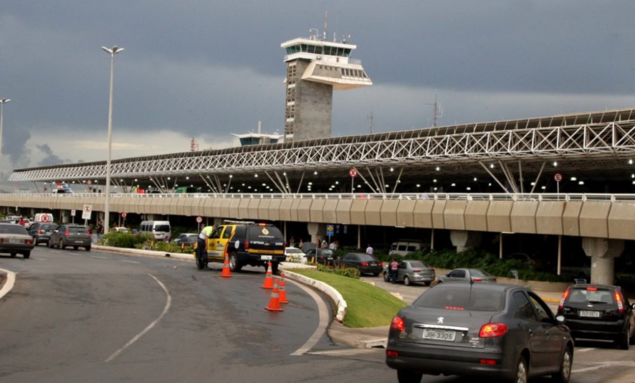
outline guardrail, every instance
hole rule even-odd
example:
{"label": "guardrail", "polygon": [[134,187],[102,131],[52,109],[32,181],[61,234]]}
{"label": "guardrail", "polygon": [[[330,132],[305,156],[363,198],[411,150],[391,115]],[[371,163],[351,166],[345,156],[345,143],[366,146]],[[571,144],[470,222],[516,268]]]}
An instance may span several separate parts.
{"label": "guardrail", "polygon": [[[196,198],[281,199],[327,199],[348,200],[352,199],[395,200],[454,200],[477,201],[570,201],[620,202],[635,202],[635,194],[572,193],[482,193],[342,193],[299,193],[295,194],[287,193],[150,193],[146,194],[126,193],[111,193],[111,198]],[[62,198],[97,197],[105,197],[105,193],[65,193],[61,194],[51,193],[12,193],[8,194],[0,194],[0,202],[3,196],[48,197]]]}

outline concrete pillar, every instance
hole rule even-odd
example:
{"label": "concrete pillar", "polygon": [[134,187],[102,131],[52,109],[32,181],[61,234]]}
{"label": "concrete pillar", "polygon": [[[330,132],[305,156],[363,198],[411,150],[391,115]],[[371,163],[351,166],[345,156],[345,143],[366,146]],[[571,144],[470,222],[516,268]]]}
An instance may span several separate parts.
{"label": "concrete pillar", "polygon": [[473,248],[480,245],[482,237],[480,232],[468,231],[464,231],[452,230],[450,234],[451,241],[453,245],[457,247],[457,252],[462,252]]}
{"label": "concrete pillar", "polygon": [[590,283],[597,284],[603,284],[612,285],[614,282],[614,258],[618,257],[623,253],[625,245],[623,240],[596,238],[590,238],[584,237],[582,240],[582,246],[586,255],[591,257],[591,279]]}

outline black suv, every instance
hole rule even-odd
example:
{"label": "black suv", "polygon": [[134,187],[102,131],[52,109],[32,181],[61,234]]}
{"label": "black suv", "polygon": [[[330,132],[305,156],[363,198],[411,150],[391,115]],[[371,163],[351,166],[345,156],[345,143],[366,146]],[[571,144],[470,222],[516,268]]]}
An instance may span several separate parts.
{"label": "black suv", "polygon": [[566,319],[566,323],[575,339],[581,338],[588,339],[614,340],[621,349],[628,350],[630,345],[635,345],[635,320],[633,312],[635,305],[630,303],[622,288],[617,286],[590,284],[578,284],[570,286],[565,292],[558,307],[557,315],[563,315]]}
{"label": "black suv", "polygon": [[[215,262],[224,262],[224,256],[228,256],[231,271],[240,271],[242,267],[247,265],[268,267],[268,263],[271,262],[273,274],[278,272],[279,263],[286,261],[284,236],[280,230],[272,224],[235,221],[226,221],[226,223],[219,226],[208,240],[208,261]],[[202,264],[197,266],[201,268]]]}
{"label": "black suv", "polygon": [[37,222],[32,224],[28,230],[29,234],[33,237],[34,243],[36,246],[40,243],[44,242],[48,245],[50,238],[51,233],[58,228],[58,225],[54,223]]}

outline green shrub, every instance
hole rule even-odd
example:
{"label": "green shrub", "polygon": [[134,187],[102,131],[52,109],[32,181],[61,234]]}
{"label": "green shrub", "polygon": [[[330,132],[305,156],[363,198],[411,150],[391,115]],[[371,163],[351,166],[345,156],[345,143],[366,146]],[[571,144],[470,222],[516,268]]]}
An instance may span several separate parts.
{"label": "green shrub", "polygon": [[330,273],[351,278],[358,279],[360,278],[360,273],[358,269],[352,268],[332,267],[319,264],[317,266],[317,270],[323,272]]}
{"label": "green shrub", "polygon": [[103,235],[99,242],[99,243],[104,245],[109,246],[124,248],[137,248],[137,245],[142,245],[146,242],[152,240],[152,235],[144,233],[145,234],[132,235],[131,233],[119,232],[112,232]]}

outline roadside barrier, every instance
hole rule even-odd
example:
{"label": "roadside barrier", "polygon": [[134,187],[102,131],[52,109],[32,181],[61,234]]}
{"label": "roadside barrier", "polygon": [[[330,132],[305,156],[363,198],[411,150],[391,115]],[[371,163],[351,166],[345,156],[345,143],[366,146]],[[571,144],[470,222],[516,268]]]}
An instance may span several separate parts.
{"label": "roadside barrier", "polygon": [[225,255],[222,272],[220,276],[223,277],[227,278],[231,277],[231,272],[228,258],[228,254],[225,254]]}
{"label": "roadside barrier", "polygon": [[270,299],[269,306],[264,308],[267,310],[270,311],[285,311],[281,308],[280,303],[279,293],[277,279],[274,282],[272,293]]}
{"label": "roadside barrier", "polygon": [[271,262],[269,262],[264,283],[261,287],[265,289],[270,289],[274,287],[274,283],[272,275],[272,266]]}
{"label": "roadside barrier", "polygon": [[284,274],[282,271],[279,278],[280,279],[279,288],[279,300],[281,304],[285,304],[289,303],[287,299],[286,290],[286,283],[284,278]]}

